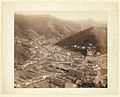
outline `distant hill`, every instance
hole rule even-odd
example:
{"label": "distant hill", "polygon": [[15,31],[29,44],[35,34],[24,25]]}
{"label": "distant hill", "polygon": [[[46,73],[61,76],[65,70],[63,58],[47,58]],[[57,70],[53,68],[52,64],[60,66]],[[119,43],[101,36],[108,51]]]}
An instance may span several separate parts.
{"label": "distant hill", "polygon": [[43,36],[50,38],[59,38],[61,39],[76,33],[80,31],[88,28],[94,26],[101,26],[100,23],[97,22],[91,19],[81,20],[75,20],[77,21],[69,20],[62,20],[53,16],[47,14],[43,15],[29,15],[29,14],[27,15],[15,14],[15,36],[18,36],[24,38],[29,38],[27,39],[33,38],[30,36],[35,36],[35,37],[40,35]]}
{"label": "distant hill", "polygon": [[95,46],[97,47],[97,51],[99,51],[103,53],[105,53],[107,50],[107,28],[105,27],[91,27],[89,28],[84,30],[74,34],[75,35],[72,35],[62,40],[55,44],[71,50],[75,50],[73,48],[74,45],[82,46],[86,46],[90,43],[91,43]]}
{"label": "distant hill", "polygon": [[[60,38],[68,36],[81,30],[81,29],[80,25],[77,24],[76,26],[73,22],[73,24],[69,24],[69,23],[59,19],[53,16],[47,15],[15,15],[15,35],[17,35],[21,37],[25,37],[26,35],[26,39],[28,36],[28,39],[30,35],[27,35],[27,32],[28,34],[33,33],[36,37],[37,34],[40,35],[51,38],[56,37],[56,38],[58,37]],[[22,33],[23,36],[21,36]],[[29,31],[29,33],[28,32],[26,31]],[[19,35],[18,34],[19,32]]]}

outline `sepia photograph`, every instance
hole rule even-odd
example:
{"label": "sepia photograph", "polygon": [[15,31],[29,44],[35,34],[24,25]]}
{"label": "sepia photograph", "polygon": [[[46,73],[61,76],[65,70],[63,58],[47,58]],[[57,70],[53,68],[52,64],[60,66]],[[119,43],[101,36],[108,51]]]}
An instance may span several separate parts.
{"label": "sepia photograph", "polygon": [[119,30],[118,31],[119,25],[119,3],[115,2],[98,2],[97,0],[92,2],[86,1],[80,1],[76,0],[72,1],[62,0],[60,1],[56,0],[46,1],[48,0],[33,1],[35,0],[27,1],[19,2],[6,2],[2,2],[1,19],[1,26],[2,30],[1,37],[1,64],[0,68],[1,78],[0,83],[1,89],[0,97],[7,96],[12,97],[10,96],[21,97],[22,94],[25,97],[37,97],[35,96],[44,97],[57,97],[55,96],[64,97],[64,96],[71,97],[90,97],[113,96],[118,97],[119,89],[119,71],[118,73],[119,67],[119,56],[118,52],[119,48],[118,42]]}
{"label": "sepia photograph", "polygon": [[107,77],[108,73],[107,62],[107,15],[106,11],[36,11],[16,11],[14,14],[14,88],[108,88],[108,81]]}

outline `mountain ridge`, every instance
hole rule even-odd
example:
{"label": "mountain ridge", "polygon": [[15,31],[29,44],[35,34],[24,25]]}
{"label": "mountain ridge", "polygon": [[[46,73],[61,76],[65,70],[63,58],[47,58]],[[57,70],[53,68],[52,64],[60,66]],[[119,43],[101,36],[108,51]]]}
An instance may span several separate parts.
{"label": "mountain ridge", "polygon": [[[97,26],[98,26],[97,23],[93,22],[91,22],[88,20],[85,21],[85,20],[81,22],[82,21],[74,21],[62,20],[53,16],[46,14],[48,15],[27,15],[15,14],[15,27],[17,26],[21,29],[29,29],[29,28],[31,29],[39,35],[40,35],[52,38],[52,37],[56,38],[54,37],[60,38],[64,38],[80,31],[96,25]],[[17,32],[15,28],[15,36],[16,34],[18,31]]]}

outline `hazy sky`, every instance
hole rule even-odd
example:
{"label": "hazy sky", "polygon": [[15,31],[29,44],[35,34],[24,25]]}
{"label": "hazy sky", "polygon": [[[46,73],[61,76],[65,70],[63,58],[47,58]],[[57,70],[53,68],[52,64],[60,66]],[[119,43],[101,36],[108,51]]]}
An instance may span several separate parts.
{"label": "hazy sky", "polygon": [[93,19],[99,21],[107,21],[107,12],[103,11],[42,11],[38,12],[34,11],[36,12],[15,12],[17,13],[21,14],[19,13],[24,14],[47,14],[57,17],[61,19],[73,20],[86,19]]}

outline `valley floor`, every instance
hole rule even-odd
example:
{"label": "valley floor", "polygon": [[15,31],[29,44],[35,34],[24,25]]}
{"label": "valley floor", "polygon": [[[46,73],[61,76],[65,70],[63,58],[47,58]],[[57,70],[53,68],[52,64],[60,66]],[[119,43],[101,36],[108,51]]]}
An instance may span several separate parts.
{"label": "valley floor", "polygon": [[[30,57],[29,59],[24,61],[24,63],[20,65],[16,62],[14,72],[14,87],[17,88],[106,88],[107,86],[107,54],[103,54],[98,56],[87,56],[85,60],[81,57],[83,56],[78,53],[67,50],[62,48],[58,46],[44,45],[38,43],[40,43],[39,40],[36,39],[36,40],[29,42],[30,43],[24,42],[31,47],[29,49]],[[21,45],[20,43],[19,41],[19,45]]]}

